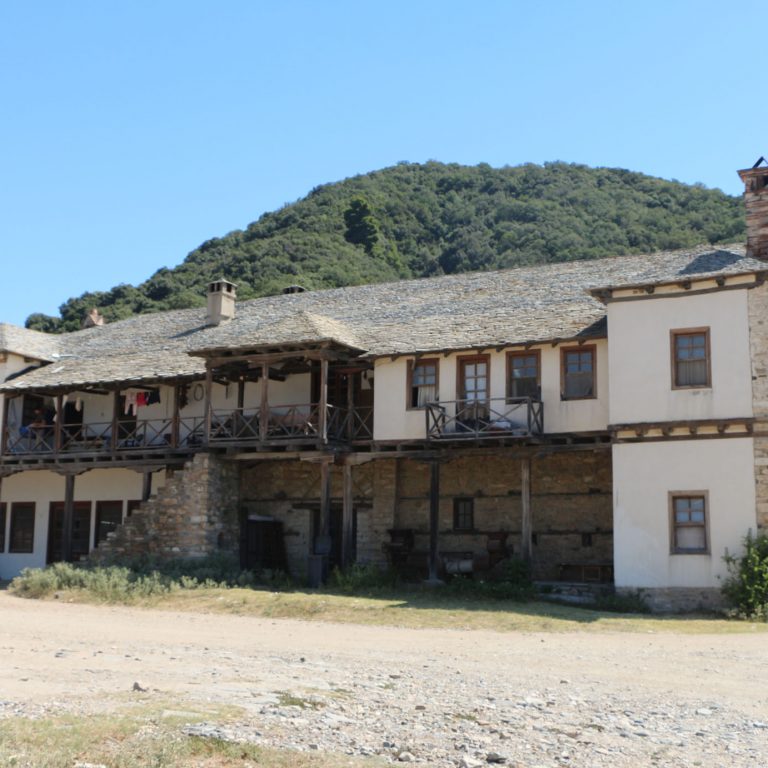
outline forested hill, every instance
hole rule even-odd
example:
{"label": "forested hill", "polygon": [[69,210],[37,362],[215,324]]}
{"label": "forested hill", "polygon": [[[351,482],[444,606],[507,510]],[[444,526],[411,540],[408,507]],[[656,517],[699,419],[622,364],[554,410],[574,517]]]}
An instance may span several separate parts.
{"label": "forested hill", "polygon": [[587,259],[742,240],[745,229],[741,200],[698,185],[691,186],[627,171],[558,163],[495,168],[482,164],[475,167],[430,162],[423,164],[403,164],[313,189],[305,198],[264,216],[244,229],[205,242],[174,269],[161,269],[139,286],[124,285],[70,299],[60,307],[61,319],[35,313],[28,318],[27,327],[49,331],[76,330],[88,308],[98,307],[109,322],[136,313],[203,305],[207,282],[222,276],[238,284],[239,299],[277,293],[294,283],[312,289],[537,263]]}

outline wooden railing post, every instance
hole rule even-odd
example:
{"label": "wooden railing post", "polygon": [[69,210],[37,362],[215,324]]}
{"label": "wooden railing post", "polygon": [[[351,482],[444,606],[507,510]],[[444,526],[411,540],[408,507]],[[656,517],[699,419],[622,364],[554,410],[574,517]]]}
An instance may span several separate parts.
{"label": "wooden railing post", "polygon": [[261,392],[259,418],[259,438],[261,442],[265,442],[268,438],[269,416],[268,386],[269,374],[269,363],[263,363],[261,370]]}

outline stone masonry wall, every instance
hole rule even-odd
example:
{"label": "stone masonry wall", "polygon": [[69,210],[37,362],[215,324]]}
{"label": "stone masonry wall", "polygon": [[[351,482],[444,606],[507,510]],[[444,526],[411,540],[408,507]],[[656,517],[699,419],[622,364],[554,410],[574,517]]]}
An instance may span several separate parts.
{"label": "stone masonry wall", "polygon": [[[538,578],[557,578],[560,563],[613,563],[611,459],[609,451],[587,451],[539,456],[532,460],[531,479],[533,531],[537,539],[534,548],[534,575]],[[441,552],[472,552],[481,563],[488,551],[488,533],[508,532],[507,549],[520,553],[521,489],[521,468],[519,454],[501,454],[458,458],[441,465],[439,547]],[[411,459],[393,457],[353,466],[354,497],[357,514],[357,562],[384,565],[388,562],[385,544],[390,541],[389,528],[409,528],[415,532],[416,563],[426,562],[429,530],[429,464]],[[242,471],[241,498],[249,512],[271,516],[284,522],[286,553],[291,574],[301,578],[312,543],[312,515],[320,500],[319,465],[297,461],[270,461]],[[453,499],[462,496],[474,498],[475,528],[474,532],[453,532]],[[341,467],[333,466],[332,471],[332,504],[342,504]]]}
{"label": "stone masonry wall", "polygon": [[768,284],[749,290],[748,299],[752,369],[753,412],[755,419],[754,434],[755,475],[756,489],[756,520],[758,528],[768,528]]}
{"label": "stone masonry wall", "polygon": [[[533,551],[533,572],[536,579],[557,579],[560,564],[613,563],[611,456],[608,451],[552,454],[531,459],[531,502],[532,526],[535,539]],[[515,457],[500,455],[457,458],[440,466],[440,491],[439,548],[441,552],[472,552],[478,562],[487,557],[488,533],[508,532],[507,549],[511,554],[520,554],[521,547],[521,461],[517,453]],[[416,550],[428,552],[429,518],[429,465],[401,459],[398,500],[394,528],[412,528],[416,535]],[[474,498],[475,531],[453,532],[453,504],[456,497]],[[585,546],[584,533],[591,539],[591,545]]]}
{"label": "stone masonry wall", "polygon": [[[282,522],[288,570],[293,577],[301,579],[306,575],[307,557],[312,553],[313,537],[312,517],[319,507],[320,495],[320,465],[313,462],[288,460],[284,461],[265,461],[242,470],[240,485],[240,494],[243,508],[249,513],[271,517]],[[373,463],[353,467],[353,498],[357,514],[358,536],[358,561],[365,561],[367,554],[362,542],[368,540],[373,494]],[[342,466],[331,466],[331,503],[338,508],[342,502]]]}
{"label": "stone masonry wall", "polygon": [[90,559],[97,562],[125,562],[143,556],[165,559],[204,557],[221,551],[237,555],[239,550],[238,487],[239,467],[233,462],[228,462],[214,455],[201,453],[185,464],[183,470],[175,471],[155,497],[144,503],[90,555]]}

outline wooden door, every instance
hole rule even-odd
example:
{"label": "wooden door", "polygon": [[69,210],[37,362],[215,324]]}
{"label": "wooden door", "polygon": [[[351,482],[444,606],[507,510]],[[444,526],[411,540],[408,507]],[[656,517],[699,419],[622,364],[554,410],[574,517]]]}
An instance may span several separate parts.
{"label": "wooden door", "polygon": [[[75,562],[88,555],[90,540],[91,510],[91,502],[74,502],[73,515],[73,520],[71,560]],[[51,502],[49,509],[47,564],[62,561],[63,537],[64,502]]]}

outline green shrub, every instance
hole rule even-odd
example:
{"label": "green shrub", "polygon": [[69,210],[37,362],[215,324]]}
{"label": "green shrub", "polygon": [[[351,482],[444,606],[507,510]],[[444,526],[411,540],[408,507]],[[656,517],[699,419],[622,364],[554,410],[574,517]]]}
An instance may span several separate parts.
{"label": "green shrub", "polygon": [[758,619],[768,622],[768,535],[761,533],[754,537],[750,531],[744,539],[744,554],[739,557],[728,554],[724,557],[729,574],[722,588],[723,594],[735,609],[736,613],[743,618]]}
{"label": "green shrub", "polygon": [[445,593],[448,596],[477,598],[484,599],[526,601],[534,597],[534,589],[530,576],[530,570],[527,564],[519,558],[509,557],[498,563],[489,574],[487,579],[457,575],[447,581]]}
{"label": "green shrub", "polygon": [[374,565],[354,564],[343,571],[337,567],[333,570],[328,580],[328,588],[332,591],[338,591],[348,594],[355,594],[389,590],[396,588],[399,583],[398,573],[391,569],[382,569]]}

